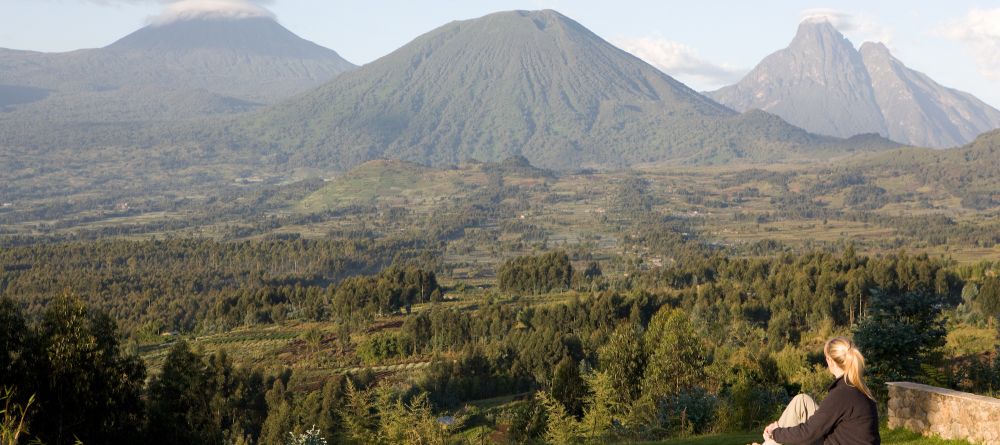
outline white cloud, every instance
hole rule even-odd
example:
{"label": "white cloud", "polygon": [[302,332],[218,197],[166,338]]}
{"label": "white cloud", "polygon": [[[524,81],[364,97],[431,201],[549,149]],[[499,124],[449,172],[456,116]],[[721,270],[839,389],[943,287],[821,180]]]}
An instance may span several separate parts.
{"label": "white cloud", "polygon": [[698,90],[711,90],[737,82],[748,70],[736,68],[723,64],[717,64],[704,59],[692,47],[657,36],[645,37],[623,37],[610,39],[613,44],[652,65],[669,75]]}
{"label": "white cloud", "polygon": [[935,30],[935,34],[964,43],[973,54],[976,60],[980,74],[991,80],[1000,81],[1000,8],[988,10],[973,9],[962,19],[954,20],[939,27]]}
{"label": "white cloud", "polygon": [[838,30],[848,36],[857,45],[865,41],[881,42],[893,50],[893,33],[891,29],[880,24],[874,19],[870,17],[827,8],[814,8],[801,11],[801,21],[828,21]]}
{"label": "white cloud", "polygon": [[149,22],[154,25],[161,25],[177,21],[201,18],[236,19],[258,17],[275,18],[274,14],[263,6],[272,4],[274,0],[81,0],[82,2],[108,6],[122,5],[149,4],[158,3],[164,5],[163,10],[158,14],[149,18]]}
{"label": "white cloud", "polygon": [[181,20],[186,20],[202,18],[229,19],[238,19],[260,17],[275,18],[273,13],[265,8],[260,3],[246,0],[181,0],[177,1],[171,1],[166,4],[163,11],[150,19],[152,25],[161,25]]}

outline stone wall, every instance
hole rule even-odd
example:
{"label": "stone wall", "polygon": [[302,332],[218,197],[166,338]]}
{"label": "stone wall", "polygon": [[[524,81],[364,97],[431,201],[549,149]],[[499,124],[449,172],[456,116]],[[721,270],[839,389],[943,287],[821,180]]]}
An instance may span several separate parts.
{"label": "stone wall", "polygon": [[972,443],[989,444],[1000,444],[1000,399],[966,393],[925,385],[907,382],[892,382],[887,384],[889,392],[888,415],[888,427],[893,428],[905,428],[926,435],[934,434],[946,439],[965,439]]}

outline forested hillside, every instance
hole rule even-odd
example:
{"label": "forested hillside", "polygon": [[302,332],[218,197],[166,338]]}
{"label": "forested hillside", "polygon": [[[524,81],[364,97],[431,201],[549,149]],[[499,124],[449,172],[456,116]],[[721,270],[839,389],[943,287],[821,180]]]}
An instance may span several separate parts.
{"label": "forested hillside", "polygon": [[861,171],[877,169],[897,174],[911,174],[918,178],[925,184],[943,187],[961,198],[962,204],[968,207],[982,209],[989,209],[1000,205],[1000,148],[1000,130],[983,134],[971,143],[955,149],[943,151],[916,149],[905,149],[868,157],[862,157],[850,164]]}

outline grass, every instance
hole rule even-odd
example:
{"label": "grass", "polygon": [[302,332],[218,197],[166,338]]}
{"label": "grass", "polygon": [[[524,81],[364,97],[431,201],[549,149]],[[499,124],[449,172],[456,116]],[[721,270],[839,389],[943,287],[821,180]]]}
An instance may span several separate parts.
{"label": "grass", "polygon": [[936,437],[925,437],[911,431],[903,429],[888,430],[884,429],[881,431],[882,437],[882,443],[885,445],[969,445],[969,442],[961,440],[947,440]]}
{"label": "grass", "polygon": [[654,442],[642,442],[639,444],[652,445],[721,445],[746,444],[761,440],[761,435],[757,433],[731,433],[729,434],[670,439],[664,441]]}
{"label": "grass", "polygon": [[[651,445],[742,445],[761,441],[760,433],[736,433],[734,434],[712,435],[687,438],[678,438],[655,442],[643,442],[640,444]],[[911,431],[903,429],[887,429],[883,428],[880,432],[883,445],[970,445],[968,441],[956,440],[947,440],[935,437],[925,437]]]}
{"label": "grass", "polygon": [[429,198],[454,194],[455,190],[446,171],[432,169],[401,161],[374,160],[364,164],[303,199],[298,209],[305,212],[325,210],[352,203],[359,204],[370,203],[377,199],[388,200],[394,204],[410,207],[415,203],[410,200],[419,201]]}
{"label": "grass", "polygon": [[950,329],[947,335],[946,351],[954,355],[969,355],[978,354],[995,351],[1000,344],[996,329],[990,328],[980,328],[972,326],[962,325]]}

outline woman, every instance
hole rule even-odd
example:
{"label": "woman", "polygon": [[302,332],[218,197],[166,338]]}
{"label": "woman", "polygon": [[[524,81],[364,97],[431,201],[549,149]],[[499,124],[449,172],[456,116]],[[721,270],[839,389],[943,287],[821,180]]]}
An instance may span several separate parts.
{"label": "woman", "polygon": [[810,445],[814,444],[835,445],[880,445],[877,408],[873,396],[863,381],[864,357],[852,342],[846,338],[838,337],[830,340],[823,346],[829,371],[837,378],[830,386],[827,396],[818,407],[808,395],[800,394],[794,398],[779,420],[767,426],[763,433],[766,445]]}

